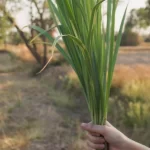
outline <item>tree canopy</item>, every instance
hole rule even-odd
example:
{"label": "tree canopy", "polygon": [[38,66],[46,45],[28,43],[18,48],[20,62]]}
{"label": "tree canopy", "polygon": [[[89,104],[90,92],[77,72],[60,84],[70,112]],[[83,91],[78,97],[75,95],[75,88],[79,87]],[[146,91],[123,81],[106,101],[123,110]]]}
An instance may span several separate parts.
{"label": "tree canopy", "polygon": [[1,12],[0,14],[0,43],[5,43],[8,31],[12,28],[12,24],[9,24],[11,23],[7,20],[6,16],[5,18]]}
{"label": "tree canopy", "polygon": [[128,18],[126,25],[126,29],[132,29],[133,27],[146,28],[150,26],[150,0],[147,0],[145,8],[133,9],[132,8],[131,13],[129,17]]}

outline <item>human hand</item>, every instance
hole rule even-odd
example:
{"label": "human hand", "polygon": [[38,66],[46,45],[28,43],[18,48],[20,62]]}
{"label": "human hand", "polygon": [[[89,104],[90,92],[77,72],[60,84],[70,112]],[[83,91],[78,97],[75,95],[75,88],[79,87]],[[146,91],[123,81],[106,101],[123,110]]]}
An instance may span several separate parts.
{"label": "human hand", "polygon": [[127,148],[126,146],[129,140],[124,134],[119,131],[108,122],[107,122],[105,126],[95,125],[91,124],[93,123],[84,124],[86,123],[81,124],[82,129],[87,131],[88,133],[88,138],[87,136],[88,142],[88,146],[93,149],[99,150],[104,149],[105,145],[104,143],[107,142],[109,143],[109,149],[112,150],[127,150]]}

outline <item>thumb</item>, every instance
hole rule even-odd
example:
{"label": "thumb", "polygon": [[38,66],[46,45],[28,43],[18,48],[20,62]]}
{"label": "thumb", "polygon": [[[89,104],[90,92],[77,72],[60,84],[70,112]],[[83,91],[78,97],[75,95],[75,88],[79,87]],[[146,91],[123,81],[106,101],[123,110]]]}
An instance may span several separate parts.
{"label": "thumb", "polygon": [[104,136],[107,129],[107,126],[94,125],[91,123],[82,123],[81,126],[82,129],[88,131],[88,132],[92,132],[100,134]]}

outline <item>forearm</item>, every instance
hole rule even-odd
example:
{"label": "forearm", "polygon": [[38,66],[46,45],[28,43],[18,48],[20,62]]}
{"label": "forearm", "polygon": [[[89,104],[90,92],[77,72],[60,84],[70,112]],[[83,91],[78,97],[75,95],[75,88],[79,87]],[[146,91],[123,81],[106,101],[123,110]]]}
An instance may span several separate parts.
{"label": "forearm", "polygon": [[150,148],[147,147],[134,141],[130,139],[127,139],[127,140],[124,146],[124,150],[150,150]]}

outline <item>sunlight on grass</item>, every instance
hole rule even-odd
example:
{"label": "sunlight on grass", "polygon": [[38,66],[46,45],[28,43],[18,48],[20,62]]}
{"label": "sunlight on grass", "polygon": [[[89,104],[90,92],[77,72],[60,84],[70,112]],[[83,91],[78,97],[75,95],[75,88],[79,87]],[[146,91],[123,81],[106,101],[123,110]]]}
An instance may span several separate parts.
{"label": "sunlight on grass", "polygon": [[137,99],[147,101],[149,104],[150,102],[150,79],[146,80],[142,79],[144,80],[135,80],[128,82],[124,85],[122,89],[122,93],[128,96],[132,99],[135,100],[139,100]]}
{"label": "sunlight on grass", "polygon": [[[21,59],[22,60],[26,61],[35,62],[35,59],[30,52],[27,47],[23,44],[17,45],[19,46],[7,44],[7,48],[6,46],[8,52],[10,52],[14,54],[15,56],[16,57]],[[6,48],[2,45],[0,45],[0,49],[4,49]]]}
{"label": "sunlight on grass", "polygon": [[137,127],[146,127],[150,126],[150,119],[149,121],[150,116],[149,111],[150,113],[150,79],[141,80],[134,80],[125,84],[122,88],[121,91],[122,94],[128,96],[129,98],[129,107],[126,111],[126,117],[125,121],[128,126]]}
{"label": "sunlight on grass", "polygon": [[27,137],[25,135],[21,134],[16,134],[13,136],[4,136],[0,138],[0,149],[3,150],[20,150],[26,146],[28,145],[29,141]]}
{"label": "sunlight on grass", "polygon": [[8,82],[1,83],[0,86],[0,90],[7,89],[14,84],[12,81],[6,81]]}
{"label": "sunlight on grass", "polygon": [[113,86],[116,87],[122,88],[124,85],[132,81],[142,80],[146,80],[150,79],[150,66],[148,65],[142,65],[139,64],[130,66],[124,65],[118,65],[116,66],[114,75],[113,80]]}
{"label": "sunlight on grass", "polygon": [[125,121],[128,126],[136,127],[140,127],[145,128],[150,126],[150,119],[149,121],[150,116],[149,111],[150,113],[150,105],[146,104],[148,103],[134,102],[130,102],[129,104],[129,108],[127,113],[126,115],[126,119]]}

